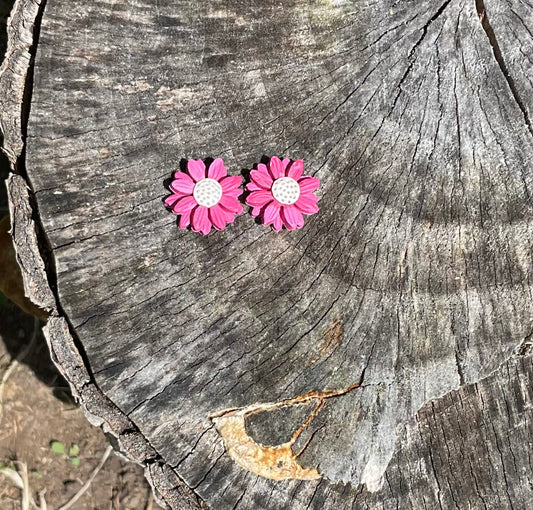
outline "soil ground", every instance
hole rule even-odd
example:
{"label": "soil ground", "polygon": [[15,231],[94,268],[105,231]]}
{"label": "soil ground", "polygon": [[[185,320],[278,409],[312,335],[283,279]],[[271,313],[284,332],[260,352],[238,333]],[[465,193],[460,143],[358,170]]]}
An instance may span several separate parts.
{"label": "soil ground", "polygon": [[[91,426],[73,401],[66,384],[51,362],[46,344],[40,332],[40,325],[34,318],[23,313],[4,297],[0,295],[0,379],[19,353],[25,349],[38,329],[27,356],[17,364],[4,384],[0,428],[0,510],[22,510],[22,491],[4,474],[6,469],[12,468],[21,473],[27,468],[29,491],[39,506],[39,493],[43,494],[48,510],[57,510],[77,493],[99,463],[108,445],[102,430]],[[160,509],[152,500],[150,488],[144,477],[142,468],[111,454],[85,494],[71,508],[78,510],[139,510]],[[67,458],[70,447],[79,448],[78,461]],[[62,444],[66,454],[56,453],[51,447],[54,441]]]}

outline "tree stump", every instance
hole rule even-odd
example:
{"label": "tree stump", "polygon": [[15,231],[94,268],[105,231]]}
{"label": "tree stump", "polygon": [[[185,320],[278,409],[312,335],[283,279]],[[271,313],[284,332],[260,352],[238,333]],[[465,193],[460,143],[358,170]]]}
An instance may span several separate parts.
{"label": "tree stump", "polygon": [[[395,508],[526,508],[533,503],[533,475],[529,451],[533,442],[531,335],[533,328],[532,274],[533,176],[532,76],[533,70],[533,5],[513,0],[377,1],[313,0],[308,2],[257,0],[94,2],[48,0],[39,31],[26,144],[26,169],[49,254],[47,271],[58,302],[46,329],[52,352],[94,424],[103,425],[126,455],[144,464],[157,494],[171,509],[209,507],[215,510]],[[306,172],[321,179],[319,214],[308,218],[302,230],[276,233],[244,214],[225,230],[204,236],[177,229],[175,217],[164,208],[165,185],[184,159],[222,157],[234,175],[273,155],[305,160]],[[12,178],[12,192],[23,185]]]}

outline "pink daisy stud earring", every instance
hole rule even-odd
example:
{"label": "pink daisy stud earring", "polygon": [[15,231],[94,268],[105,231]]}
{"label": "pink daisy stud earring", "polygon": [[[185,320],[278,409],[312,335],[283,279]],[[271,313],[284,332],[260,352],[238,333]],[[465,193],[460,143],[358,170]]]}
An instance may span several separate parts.
{"label": "pink daisy stud earring", "polygon": [[252,217],[260,217],[264,225],[271,225],[274,231],[279,232],[284,225],[287,230],[292,230],[302,228],[304,224],[303,214],[310,215],[317,213],[319,209],[317,205],[318,197],[312,193],[319,188],[320,182],[318,178],[303,175],[304,166],[302,160],[291,161],[288,157],[282,160],[273,155],[268,164],[258,164],[257,169],[250,172],[251,181],[246,187],[250,193],[246,198],[246,204],[252,207],[251,213]]}
{"label": "pink daisy stud earring", "polygon": [[243,208],[237,198],[244,192],[240,188],[243,179],[238,176],[227,176],[227,170],[221,158],[217,158],[210,164],[208,170],[201,159],[188,161],[186,173],[179,171],[174,174],[174,179],[169,186],[172,194],[166,198],[164,203],[175,214],[180,216],[178,227],[183,230],[190,226],[193,231],[207,236],[213,227],[217,230],[224,230],[227,224],[234,222],[235,215],[242,214]]}

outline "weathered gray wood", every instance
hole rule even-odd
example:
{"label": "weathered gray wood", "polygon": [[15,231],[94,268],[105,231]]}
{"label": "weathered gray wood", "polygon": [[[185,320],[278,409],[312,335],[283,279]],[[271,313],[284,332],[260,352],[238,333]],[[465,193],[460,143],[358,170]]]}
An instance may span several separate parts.
{"label": "weathered gray wood", "polygon": [[51,316],[43,330],[48,343],[53,361],[69,383],[73,396],[79,401],[86,416],[93,425],[101,427],[114,444],[116,451],[121,452],[130,459],[144,466],[146,478],[153,487],[155,496],[162,506],[167,505],[172,508],[199,508],[202,503],[183,482],[169,469],[135,426],[113,403],[108,400],[96,386],[88,371],[84,361],[69,331],[69,326],[56,307],[49,281],[44,271],[44,262],[41,257],[35,225],[32,219],[33,213],[25,180],[20,175],[11,175],[7,182],[7,187],[11,218],[13,245],[16,251],[24,281],[26,293],[33,303],[43,307],[47,303],[46,309],[50,312]]}
{"label": "weathered gray wood", "polygon": [[22,152],[24,144],[24,131],[26,127],[27,111],[23,109],[24,97],[26,89],[26,80],[32,56],[30,51],[34,40],[34,21],[39,18],[40,12],[41,0],[15,0],[7,23],[8,27],[8,35],[6,43],[5,54],[0,56],[0,133],[2,137],[2,151],[7,157],[13,169]]}
{"label": "weathered gray wood", "polygon": [[188,509],[198,508],[200,503],[197,497],[183,483],[175,474],[171,472],[154,449],[150,446],[131,421],[111,402],[103,395],[95,385],[87,371],[82,358],[69,331],[68,325],[64,318],[51,317],[43,330],[48,343],[53,361],[69,382],[73,394],[80,403],[85,414],[91,423],[96,426],[100,426],[112,441],[117,451],[125,454],[131,459],[145,467],[145,476],[150,483],[159,502],[172,508]]}
{"label": "weathered gray wood", "polygon": [[[32,57],[30,50],[33,44],[35,22],[40,16],[40,0],[15,0],[7,22],[6,36],[2,38],[2,47],[6,53],[0,57],[0,121],[1,151],[7,158],[10,170],[20,169],[27,118],[27,109],[24,104],[24,96],[27,89],[27,77]],[[21,268],[25,296],[30,298],[37,307],[25,303],[22,295],[15,290],[11,296],[25,310],[44,319],[47,313],[55,307],[55,298],[48,285],[44,262],[39,252],[35,227],[26,183],[21,176],[11,176],[6,183],[10,197],[11,234],[16,252],[16,261]],[[4,242],[6,252],[2,260],[4,272],[11,271],[11,246]],[[6,282],[10,275],[5,275]]]}
{"label": "weathered gray wood", "polygon": [[[45,321],[49,313],[50,318],[44,330],[48,341],[53,360],[69,382],[74,396],[78,398],[87,417],[91,423],[102,428],[114,442],[117,450],[145,467],[146,478],[152,486],[156,500],[163,506],[182,509],[204,507],[202,503],[166,465],[128,418],[105,397],[95,385],[69,331],[67,323],[60,315],[52,288],[54,279],[51,255],[48,251],[46,239],[35,220],[38,216],[27,182],[21,175],[11,174],[5,182],[9,207],[12,244],[23,281],[25,296],[31,300],[28,304],[14,299],[21,306]],[[32,57],[31,48],[37,44],[42,5],[39,1],[14,1],[7,25],[7,50],[0,67],[0,131],[2,135],[2,151],[7,157],[11,169],[25,174],[24,146],[32,81]],[[6,264],[11,264],[9,252],[3,259]],[[48,266],[43,259],[43,252],[48,261]],[[7,271],[11,269],[7,265],[1,269]],[[21,296],[9,294],[12,299]]]}
{"label": "weathered gray wood", "polygon": [[38,244],[36,228],[32,216],[33,212],[30,202],[29,192],[25,179],[19,175],[11,174],[6,183],[9,200],[11,223],[11,228],[10,232],[16,252],[16,259],[21,270],[25,294],[35,304],[41,309],[49,313],[56,308],[55,298],[50,288],[44,262],[41,256]]}
{"label": "weathered gray wood", "polygon": [[[510,360],[532,332],[531,268],[531,158],[533,152],[527,75],[533,70],[528,58],[516,58],[517,47],[531,45],[533,10],[528,3],[478,0],[342,2],[180,1],[119,3],[48,0],[39,43],[28,142],[28,171],[56,264],[58,298],[83,351],[91,379],[131,422],[166,464],[212,508],[390,508],[395,501],[400,508],[517,508],[531,504],[531,464],[524,444],[531,441],[531,359]],[[322,179],[320,211],[302,231],[275,235],[244,215],[228,230],[205,238],[178,230],[162,205],[164,182],[186,157],[223,156],[235,173],[252,166],[264,154],[303,158],[308,172]],[[307,394],[304,403],[321,408],[294,445],[301,466],[320,475],[319,481],[272,481],[240,468],[227,454],[222,439],[224,410],[263,404],[247,431],[258,442],[286,441],[302,423],[302,408],[293,403]],[[329,330],[341,323],[340,341],[324,349]],[[475,419],[493,430],[482,430],[483,443],[476,443]],[[453,407],[455,397],[472,406],[466,410]],[[420,432],[405,426],[418,414]],[[507,415],[487,405],[496,400]],[[361,482],[376,493],[362,492]]]}

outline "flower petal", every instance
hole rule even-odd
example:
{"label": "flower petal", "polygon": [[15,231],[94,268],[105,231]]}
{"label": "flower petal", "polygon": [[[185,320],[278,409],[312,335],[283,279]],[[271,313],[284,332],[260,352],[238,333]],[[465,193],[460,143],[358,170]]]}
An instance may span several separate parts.
{"label": "flower petal", "polygon": [[227,175],[227,169],[224,165],[222,158],[218,158],[213,161],[209,167],[208,172],[208,177],[217,180],[219,180]]}
{"label": "flower petal", "polygon": [[284,175],[286,175],[286,170],[289,165],[290,165],[291,161],[291,159],[289,158],[285,158],[282,160],[282,164],[284,169]]}
{"label": "flower petal", "polygon": [[185,193],[191,193],[194,188],[194,182],[189,175],[184,172],[174,172],[174,180],[170,184],[169,188],[174,191],[182,191]]}
{"label": "flower petal", "polygon": [[235,198],[239,197],[243,192],[243,190],[239,188],[237,188],[229,191],[225,191],[224,194],[225,195]]}
{"label": "flower petal", "polygon": [[259,191],[255,191],[251,193],[246,199],[246,204],[252,206],[257,206],[261,207],[273,200],[273,196],[271,192],[264,190]]}
{"label": "flower petal", "polygon": [[282,217],[287,228],[291,230],[293,229],[300,228],[304,225],[304,221],[302,213],[298,209],[292,205],[284,205],[281,212]]}
{"label": "flower petal", "polygon": [[287,176],[292,178],[296,180],[300,179],[302,177],[304,168],[303,161],[301,160],[296,160],[289,167]]}
{"label": "flower petal", "polygon": [[170,190],[177,194],[181,194],[183,196],[192,194],[194,187],[194,183],[191,178],[192,186],[191,188],[185,181],[181,180],[176,180],[172,182],[169,186]]}
{"label": "flower petal", "polygon": [[235,198],[225,195],[224,194],[222,198],[218,204],[223,207],[228,211],[235,214],[241,214],[243,210],[241,203]]}
{"label": "flower petal", "polygon": [[276,219],[280,217],[280,204],[277,200],[273,200],[270,204],[267,205],[263,214],[263,221],[265,225],[273,224]]}
{"label": "flower petal", "polygon": [[279,232],[282,228],[283,224],[283,221],[280,214],[274,220],[272,225],[273,229],[275,232]]}
{"label": "flower petal", "polygon": [[[224,208],[225,207],[220,207],[221,210],[224,215],[226,223],[233,223],[235,219],[235,215],[229,211]],[[242,211],[242,205],[241,207],[241,213]]]}
{"label": "flower petal", "polygon": [[319,198],[311,193],[306,193],[301,195],[294,205],[302,212],[306,214],[312,214],[316,213],[320,210],[316,204]]}
{"label": "flower petal", "polygon": [[251,211],[251,216],[255,218],[256,217],[258,217],[261,213],[262,207],[253,207]]}
{"label": "flower petal", "polygon": [[175,203],[181,198],[188,195],[181,193],[174,193],[165,198],[164,203],[166,207],[172,208]]}
{"label": "flower petal", "polygon": [[226,214],[221,206],[217,204],[209,209],[208,214],[209,218],[213,225],[217,230],[223,230],[226,225]]}
{"label": "flower petal", "polygon": [[194,187],[195,183],[190,176],[183,172],[176,172],[174,175],[175,180],[170,183],[169,188],[175,192],[181,192],[189,194],[192,194]]}
{"label": "flower petal", "polygon": [[190,212],[197,204],[197,203],[193,196],[189,195],[179,200],[174,204],[173,209],[174,214],[181,214]]}
{"label": "flower petal", "polygon": [[232,190],[239,187],[241,185],[242,181],[242,177],[238,176],[230,176],[222,178],[219,182],[224,192]]}
{"label": "flower petal", "polygon": [[298,182],[300,189],[301,194],[310,192],[314,191],[318,188],[320,184],[320,180],[318,178],[307,176],[303,176]]}
{"label": "flower petal", "polygon": [[179,223],[179,228],[182,229],[186,229],[190,224],[191,211],[188,212],[184,213],[181,214],[181,215]]}
{"label": "flower petal", "polygon": [[212,224],[208,217],[208,208],[203,206],[199,206],[194,209],[191,216],[192,224],[192,231],[203,233],[201,234],[206,235],[210,232]]}
{"label": "flower petal", "polygon": [[189,174],[196,183],[206,177],[206,171],[204,162],[201,159],[197,160],[192,159],[188,161],[187,168]]}
{"label": "flower petal", "polygon": [[246,189],[249,191],[259,191],[263,190],[263,188],[253,182],[251,182],[246,185]]}
{"label": "flower petal", "polygon": [[265,171],[255,170],[251,170],[250,177],[255,184],[264,189],[270,190],[273,184],[273,180],[266,170],[265,166]]}
{"label": "flower petal", "polygon": [[281,161],[277,156],[273,156],[270,160],[269,165],[270,174],[274,180],[284,176],[285,174],[285,170]]}
{"label": "flower petal", "polygon": [[174,172],[174,179],[186,179],[190,181],[194,184],[194,181],[192,180],[190,175],[185,173],[186,172]]}

